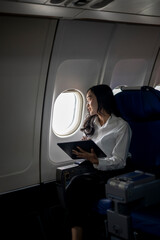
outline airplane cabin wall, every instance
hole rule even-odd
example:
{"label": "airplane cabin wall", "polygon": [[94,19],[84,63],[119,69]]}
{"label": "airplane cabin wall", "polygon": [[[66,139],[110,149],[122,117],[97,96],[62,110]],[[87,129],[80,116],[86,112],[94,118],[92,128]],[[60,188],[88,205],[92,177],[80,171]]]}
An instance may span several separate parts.
{"label": "airplane cabin wall", "polygon": [[[55,135],[51,129],[52,109],[57,96],[66,89],[77,89],[81,92],[85,98],[86,91],[90,86],[100,83],[105,83],[110,84],[113,88],[119,85],[127,84],[131,86],[148,84],[152,71],[160,43],[160,27],[95,21],[61,20],[57,21],[56,19],[13,16],[1,16],[0,21],[1,36],[0,41],[0,95],[1,99],[0,104],[1,125],[0,174],[0,193],[30,186],[43,182],[54,181],[56,178],[56,168],[61,165],[73,162],[57,146],[57,142],[66,141],[70,141],[80,139],[82,134],[79,130],[69,137],[63,139]],[[85,108],[83,110],[82,123],[86,113]]]}
{"label": "airplane cabin wall", "polygon": [[1,118],[0,137],[0,193],[1,193],[28,186],[34,185],[40,183],[40,152],[40,142],[41,124],[44,92],[48,67],[52,46],[56,24],[56,20],[43,19],[37,18],[18,17],[8,16],[0,16],[0,29],[1,33],[0,42],[0,114]]}
{"label": "airplane cabin wall", "polygon": [[160,28],[158,27],[141,25],[125,24],[117,24],[112,40],[111,44],[108,51],[106,58],[110,60],[106,62],[104,79],[113,89],[119,85],[135,86],[139,86],[148,85],[151,77],[152,71],[157,54],[160,44]]}

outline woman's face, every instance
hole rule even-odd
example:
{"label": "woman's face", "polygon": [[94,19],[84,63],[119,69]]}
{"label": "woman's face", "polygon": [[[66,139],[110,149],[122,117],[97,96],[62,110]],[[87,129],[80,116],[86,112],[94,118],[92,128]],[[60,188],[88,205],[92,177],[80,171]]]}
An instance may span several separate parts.
{"label": "woman's face", "polygon": [[94,93],[90,90],[89,90],[86,96],[87,103],[86,106],[88,111],[90,115],[93,115],[97,114],[98,106],[97,98],[96,97]]}

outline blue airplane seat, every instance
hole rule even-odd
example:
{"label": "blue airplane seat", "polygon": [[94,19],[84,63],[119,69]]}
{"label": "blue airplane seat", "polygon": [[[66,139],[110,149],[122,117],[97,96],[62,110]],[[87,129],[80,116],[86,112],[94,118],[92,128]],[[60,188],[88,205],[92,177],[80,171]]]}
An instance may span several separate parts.
{"label": "blue airplane seat", "polygon": [[101,199],[96,202],[93,210],[100,214],[101,215],[105,215],[107,214],[107,210],[112,208],[112,201],[110,199],[104,198],[102,199]]}
{"label": "blue airplane seat", "polygon": [[[151,87],[145,86],[138,89],[125,89],[121,92],[115,95],[118,108],[122,117],[129,123],[132,130],[132,138],[130,148],[131,158],[130,162],[133,168],[133,169],[154,174],[157,180],[155,181],[159,181],[160,175],[160,91],[156,90]],[[160,237],[160,203],[155,200],[159,198],[159,191],[155,192],[151,202],[152,205],[149,204],[143,208],[134,210],[131,211],[131,218],[133,230],[138,230],[145,233],[149,233],[155,236]],[[153,205],[154,198],[157,205]]]}
{"label": "blue airplane seat", "polygon": [[132,138],[130,148],[131,158],[130,162],[133,168],[138,170],[147,171],[155,173],[159,175],[160,169],[160,125],[160,91],[156,90],[151,87],[145,86],[137,90],[125,90],[115,95],[118,108],[122,117],[129,123],[132,130]]}
{"label": "blue airplane seat", "polygon": [[143,208],[138,210],[132,211],[131,215],[132,221],[132,225],[133,229],[140,230],[141,232],[145,232],[145,233],[159,237],[160,237],[160,204],[156,205]]}

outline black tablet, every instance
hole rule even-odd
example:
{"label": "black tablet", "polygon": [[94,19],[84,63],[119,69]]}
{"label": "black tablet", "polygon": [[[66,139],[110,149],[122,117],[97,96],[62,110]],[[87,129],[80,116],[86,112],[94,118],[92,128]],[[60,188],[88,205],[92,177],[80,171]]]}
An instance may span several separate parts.
{"label": "black tablet", "polygon": [[92,147],[93,148],[98,158],[99,157],[106,157],[106,154],[96,145],[94,141],[90,140],[82,140],[80,141],[67,142],[57,143],[57,144],[61,149],[73,159],[78,159],[78,158],[75,154],[74,155],[72,151],[73,149],[78,151],[77,146],[88,152],[91,152]]}

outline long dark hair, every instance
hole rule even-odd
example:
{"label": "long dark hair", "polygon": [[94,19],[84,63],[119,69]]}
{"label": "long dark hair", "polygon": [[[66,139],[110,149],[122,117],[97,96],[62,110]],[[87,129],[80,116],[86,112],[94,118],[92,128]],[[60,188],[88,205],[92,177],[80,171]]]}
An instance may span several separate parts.
{"label": "long dark hair", "polygon": [[[97,99],[98,104],[98,108],[97,112],[99,112],[100,113],[103,108],[109,115],[113,114],[117,116],[119,116],[116,105],[115,98],[113,94],[112,90],[108,85],[102,84],[100,85],[96,85],[92,87],[87,90],[87,94],[89,91],[93,92]],[[94,124],[94,120],[96,116],[97,115],[91,115],[93,116],[88,115],[86,119],[82,128],[81,129],[85,134],[87,136],[92,136],[94,133],[95,129]]]}

